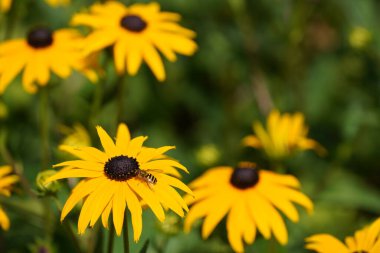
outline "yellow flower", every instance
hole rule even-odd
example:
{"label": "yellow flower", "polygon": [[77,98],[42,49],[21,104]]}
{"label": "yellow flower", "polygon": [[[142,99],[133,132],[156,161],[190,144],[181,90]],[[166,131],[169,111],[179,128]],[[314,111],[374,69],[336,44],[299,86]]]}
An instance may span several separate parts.
{"label": "yellow flower", "polygon": [[89,134],[85,128],[81,125],[81,124],[78,123],[74,124],[72,128],[67,127],[65,126],[61,126],[60,128],[60,132],[65,135],[65,138],[62,140],[61,145],[66,145],[78,147],[89,146],[91,145],[91,139]]}
{"label": "yellow flower", "polygon": [[304,123],[304,116],[300,113],[296,113],[293,115],[286,113],[281,116],[278,110],[273,110],[267,118],[267,130],[264,129],[263,125],[259,122],[254,122],[253,129],[256,135],[248,135],[243,140],[243,144],[250,147],[263,149],[269,158],[276,159],[281,159],[290,155],[297,151],[310,149],[314,149],[320,154],[324,154],[326,151],[319,143],[311,139],[307,138],[308,130],[307,126]]}
{"label": "yellow flower", "polygon": [[157,3],[141,4],[134,4],[129,7],[115,1],[111,1],[104,4],[94,4],[90,9],[90,13],[86,14],[82,13],[75,15],[72,20],[72,24],[90,26],[93,30],[86,39],[86,44],[85,48],[88,53],[100,50],[109,46],[113,46],[115,66],[118,73],[123,74],[126,68],[129,75],[135,75],[139,69],[143,59],[152,71],[158,80],[163,81],[165,78],[165,72],[162,60],[158,52],[159,50],[169,61],[173,61],[177,60],[176,53],[190,56],[196,51],[197,47],[196,43],[191,39],[196,36],[194,32],[175,23],[180,20],[180,16],[176,13],[164,12],[160,12],[160,7]]}
{"label": "yellow flower", "polygon": [[[9,166],[0,166],[0,194],[9,197],[12,184],[16,183],[19,179],[20,178],[16,175],[10,175],[11,171],[12,173],[12,168]],[[3,209],[0,206],[0,226],[3,230],[7,230],[9,229],[10,223],[9,219]]]}
{"label": "yellow flower", "polygon": [[6,88],[19,73],[24,69],[22,81],[24,87],[26,91],[32,93],[36,92],[37,88],[36,84],[43,86],[47,84],[50,79],[50,70],[62,78],[67,78],[71,73],[72,69],[79,71],[83,71],[83,54],[81,50],[83,45],[83,37],[77,31],[70,29],[61,29],[54,32],[47,28],[43,27],[39,27],[30,31],[25,39],[17,39],[8,41],[0,44],[0,93],[3,93]]}
{"label": "yellow flower", "polygon": [[353,28],[349,35],[349,41],[350,45],[354,48],[360,49],[365,47],[371,41],[372,37],[372,35],[370,31],[364,27],[357,26]]}
{"label": "yellow flower", "polygon": [[380,218],[375,221],[369,226],[363,229],[356,232],[354,236],[346,237],[345,242],[347,244],[344,244],[334,237],[328,234],[320,234],[312,236],[306,239],[307,243],[306,248],[321,253],[380,253]]}
{"label": "yellow flower", "polygon": [[54,7],[67,5],[70,4],[70,0],[45,0],[49,5]]}
{"label": "yellow flower", "polygon": [[117,234],[120,236],[124,220],[124,213],[127,206],[131,214],[134,236],[134,240],[138,242],[142,229],[142,205],[140,201],[146,203],[161,222],[165,219],[163,206],[172,210],[180,216],[184,217],[184,210],[188,212],[188,207],[182,198],[173,187],[178,188],[188,193],[192,193],[190,189],[178,179],[172,176],[180,176],[176,168],[187,172],[186,168],[178,162],[163,154],[175,147],[165,146],[157,149],[144,147],[143,142],[148,138],[141,136],[131,139],[129,131],[125,124],[120,124],[117,131],[115,144],[111,137],[100,127],[96,127],[103,147],[104,152],[92,147],[77,147],[63,146],[62,149],[78,157],[79,159],[58,164],[54,167],[64,167],[62,170],[47,180],[47,182],[59,179],[84,177],[72,191],[62,210],[61,219],[62,221],[72,209],[83,198],[84,202],[81,210],[78,223],[78,231],[82,235],[88,226],[92,227],[101,216],[103,226],[108,228],[108,218],[112,209],[113,215],[113,222]]}
{"label": "yellow flower", "polygon": [[12,2],[12,0],[0,0],[0,12],[6,12],[10,9]]}
{"label": "yellow flower", "polygon": [[287,230],[284,222],[278,210],[284,213],[288,218],[294,222],[299,221],[299,216],[297,211],[292,202],[294,202],[304,207],[309,211],[312,211],[313,205],[309,198],[298,190],[300,186],[299,182],[295,177],[288,175],[281,175],[273,172],[262,170],[257,170],[255,164],[245,162],[239,164],[236,168],[228,167],[216,167],[208,171],[189,185],[193,189],[195,198],[187,198],[189,204],[193,204],[185,220],[184,226],[186,233],[190,230],[193,223],[200,218],[205,217],[202,229],[202,236],[205,240],[211,233],[224,216],[227,216],[227,231],[229,243],[235,252],[244,252],[243,238],[247,244],[252,244],[255,239],[257,229],[268,240],[272,232],[281,244],[286,244],[288,240]]}

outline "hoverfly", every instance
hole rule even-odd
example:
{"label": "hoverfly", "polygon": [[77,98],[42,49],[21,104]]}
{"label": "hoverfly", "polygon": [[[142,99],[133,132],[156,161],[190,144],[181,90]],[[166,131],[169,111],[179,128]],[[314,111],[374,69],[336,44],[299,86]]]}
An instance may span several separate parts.
{"label": "hoverfly", "polygon": [[150,189],[151,188],[152,190],[152,186],[156,184],[158,180],[157,179],[154,175],[148,172],[149,171],[160,171],[158,170],[143,170],[139,169],[137,173],[136,177],[142,181],[146,182]]}

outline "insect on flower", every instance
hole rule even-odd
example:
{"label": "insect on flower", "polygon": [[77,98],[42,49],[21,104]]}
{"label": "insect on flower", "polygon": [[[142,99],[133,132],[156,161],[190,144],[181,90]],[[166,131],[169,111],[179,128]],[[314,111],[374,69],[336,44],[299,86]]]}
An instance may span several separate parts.
{"label": "insect on flower", "polygon": [[162,172],[161,170],[155,170],[151,169],[143,170],[139,169],[137,172],[137,173],[136,177],[142,181],[144,181],[148,185],[151,190],[153,190],[153,186],[156,185],[157,181],[158,181],[156,177],[151,173],[148,171],[154,171],[159,173],[163,173]]}

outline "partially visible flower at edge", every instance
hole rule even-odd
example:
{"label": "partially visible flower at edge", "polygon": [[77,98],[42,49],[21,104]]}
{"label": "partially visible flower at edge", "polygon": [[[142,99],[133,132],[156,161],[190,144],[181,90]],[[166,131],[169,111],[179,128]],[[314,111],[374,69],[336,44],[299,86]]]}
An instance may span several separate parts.
{"label": "partially visible flower at edge", "polygon": [[113,217],[113,223],[117,234],[120,236],[127,206],[131,214],[134,236],[134,241],[138,241],[142,231],[142,201],[149,207],[160,221],[164,221],[165,217],[163,206],[172,210],[180,216],[184,217],[184,210],[189,211],[186,203],[173,187],[175,187],[191,194],[191,190],[176,177],[180,176],[178,169],[188,172],[183,165],[163,154],[175,147],[165,146],[158,148],[152,148],[144,147],[143,144],[147,137],[141,136],[131,139],[129,131],[125,124],[119,124],[116,136],[116,142],[98,125],[97,130],[104,152],[92,147],[76,147],[64,146],[60,148],[78,157],[80,159],[64,162],[54,166],[64,168],[47,180],[47,182],[65,178],[83,178],[72,191],[63,208],[61,215],[62,221],[72,209],[80,200],[84,199],[78,222],[78,233],[83,234],[88,226],[93,227],[101,215],[103,226],[108,228],[108,218],[112,209]]}
{"label": "partially visible flower at edge", "polygon": [[345,240],[345,244],[340,241],[334,237],[328,234],[318,234],[307,238],[306,241],[307,242],[306,249],[312,250],[321,253],[380,253],[380,217],[370,225],[356,232],[354,236],[348,236]]}
{"label": "partially visible flower at edge", "polygon": [[190,210],[185,220],[184,226],[185,232],[189,232],[194,222],[198,219],[204,217],[202,229],[202,237],[206,240],[224,216],[227,216],[227,232],[229,243],[235,252],[244,252],[244,247],[243,240],[248,244],[252,244],[256,236],[256,230],[260,231],[264,238],[269,239],[272,233],[281,244],[286,244],[288,240],[288,233],[284,222],[278,210],[284,213],[291,221],[296,222],[300,219],[297,211],[292,202],[294,202],[304,207],[310,212],[313,210],[313,204],[309,198],[298,190],[300,186],[299,181],[293,176],[287,175],[283,175],[264,170],[258,170],[254,163],[242,162],[235,168],[227,166],[213,168],[207,171],[201,176],[188,185],[193,190],[195,198],[185,196],[187,203],[191,205]]}
{"label": "partially visible flower at edge", "polygon": [[24,68],[22,82],[25,90],[30,93],[36,93],[38,85],[43,87],[50,81],[50,70],[59,77],[64,79],[71,75],[72,69],[76,70],[85,74],[89,74],[89,79],[94,79],[93,72],[89,71],[82,51],[83,43],[83,38],[78,31],[71,29],[64,29],[53,31],[45,27],[38,27],[31,30],[27,35],[25,39],[15,39],[4,42],[0,44],[0,94],[4,92],[7,87]]}
{"label": "partially visible flower at edge", "polygon": [[123,74],[126,70],[131,76],[136,75],[143,61],[145,61],[156,77],[160,81],[165,80],[166,76],[164,66],[161,58],[158,52],[159,51],[170,61],[174,62],[177,58],[176,53],[189,56],[193,54],[197,48],[197,44],[191,39],[196,36],[193,31],[185,28],[177,24],[180,19],[180,15],[169,12],[161,12],[160,7],[158,3],[141,4],[134,4],[128,7],[116,1],[110,1],[103,4],[94,4],[90,9],[90,13],[80,13],[73,16],[72,25],[84,25],[89,26],[94,29],[85,40],[85,49],[87,53],[95,52],[113,45],[115,66],[118,73]]}
{"label": "partially visible flower at edge", "polygon": [[[17,175],[11,174],[12,170],[11,166],[6,165],[4,166],[0,166],[0,194],[9,197],[11,193],[11,185],[19,181],[19,177]],[[10,222],[8,217],[0,205],[0,226],[1,226],[3,230],[8,230],[10,226]]]}
{"label": "partially visible flower at edge", "polygon": [[327,152],[319,143],[314,140],[307,137],[308,129],[304,122],[304,117],[302,113],[296,113],[292,115],[287,113],[281,115],[278,110],[273,110],[269,115],[267,119],[267,129],[265,130],[261,122],[255,121],[252,126],[256,135],[249,135],[242,139],[243,145],[259,149],[263,149],[267,155],[269,157],[275,160],[282,159],[289,156],[298,151],[312,149],[316,151],[319,155],[323,155]]}
{"label": "partially visible flower at edge", "polygon": [[61,6],[65,6],[70,4],[71,0],[45,0],[45,2],[51,6],[56,7]]}
{"label": "partially visible flower at edge", "polygon": [[12,0],[0,0],[0,12],[6,12],[10,9],[12,2]]}

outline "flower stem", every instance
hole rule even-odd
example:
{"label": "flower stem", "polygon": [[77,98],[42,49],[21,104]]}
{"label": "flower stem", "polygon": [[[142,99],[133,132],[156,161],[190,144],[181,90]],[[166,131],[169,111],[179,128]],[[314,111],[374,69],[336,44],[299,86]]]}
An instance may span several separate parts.
{"label": "flower stem", "polygon": [[125,219],[123,229],[123,233],[124,249],[124,253],[130,253],[129,248],[129,244],[128,227],[128,217],[126,212],[125,214]]}
{"label": "flower stem", "polygon": [[92,141],[94,141],[96,134],[94,128],[97,124],[97,115],[99,112],[102,103],[103,97],[104,88],[103,85],[104,80],[101,80],[101,81],[97,83],[94,92],[92,100],[90,116],[89,117],[88,127]]}
{"label": "flower stem", "polygon": [[50,155],[49,144],[49,97],[48,91],[46,87],[42,87],[40,91],[40,106],[39,110],[40,116],[40,132],[42,148],[40,149],[42,150],[41,157],[41,166],[40,170],[45,170],[48,168],[49,164]]}
{"label": "flower stem", "polygon": [[124,87],[125,85],[124,80],[125,80],[124,76],[120,76],[118,77],[117,86],[117,123],[116,125],[123,121],[124,111]]}
{"label": "flower stem", "polygon": [[114,242],[115,228],[114,230],[113,226],[110,226],[108,239],[107,252],[108,253],[112,253],[113,251]]}
{"label": "flower stem", "polygon": [[[70,222],[66,221],[67,222],[63,222],[63,225],[67,232],[68,232],[71,239],[74,245],[75,251],[75,252],[80,253],[82,253],[81,247],[77,237],[74,231]],[[61,204],[58,199],[57,196],[53,195],[51,196],[56,206],[60,213],[62,212],[62,208]]]}

